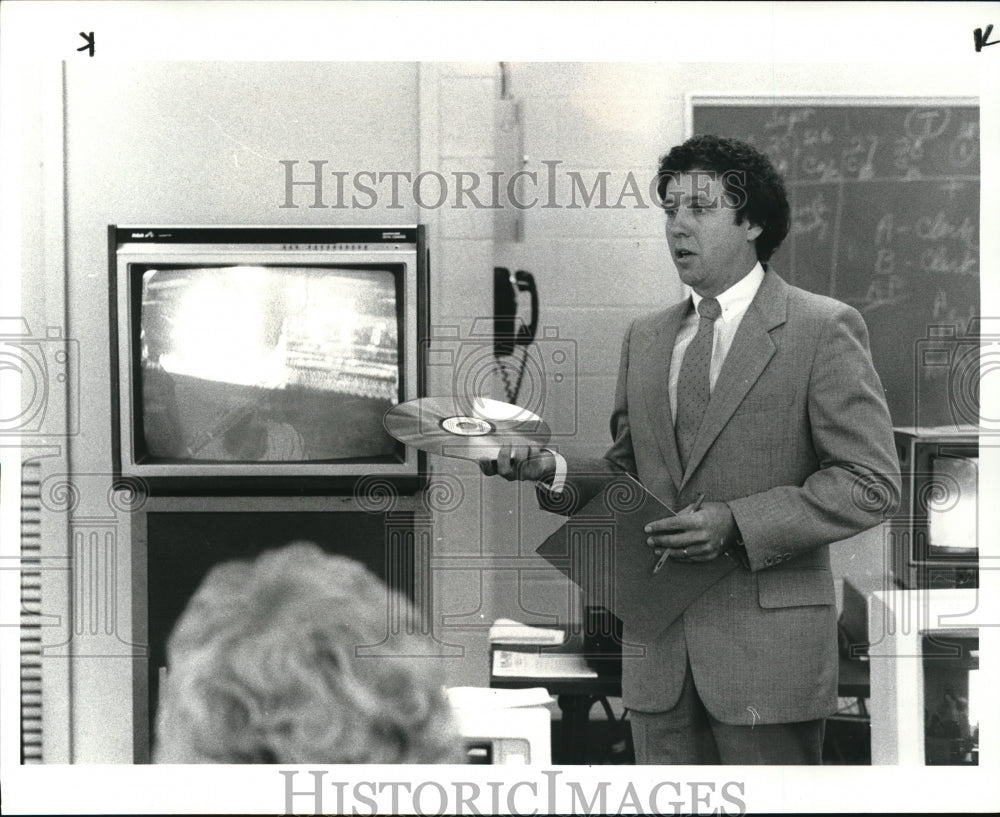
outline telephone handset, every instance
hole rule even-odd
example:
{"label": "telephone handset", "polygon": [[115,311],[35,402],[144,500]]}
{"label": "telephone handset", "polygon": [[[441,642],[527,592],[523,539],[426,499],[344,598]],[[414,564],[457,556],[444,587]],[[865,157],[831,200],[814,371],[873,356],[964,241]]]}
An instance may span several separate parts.
{"label": "telephone handset", "polygon": [[[533,342],[537,328],[539,313],[539,299],[534,277],[531,273],[519,269],[513,274],[505,267],[494,267],[494,354],[499,357],[513,354],[516,346],[526,346]],[[527,326],[518,315],[518,292],[527,292],[530,298],[530,317]]]}
{"label": "telephone handset", "polygon": [[[528,355],[527,347],[534,341],[539,315],[539,299],[534,277],[531,273],[519,269],[512,275],[506,267],[494,267],[494,352],[509,403],[516,403],[525,371]],[[500,359],[512,356],[519,345],[523,350],[516,378],[513,383],[506,363]],[[518,314],[518,292],[528,294],[530,298],[530,315],[527,325]]]}

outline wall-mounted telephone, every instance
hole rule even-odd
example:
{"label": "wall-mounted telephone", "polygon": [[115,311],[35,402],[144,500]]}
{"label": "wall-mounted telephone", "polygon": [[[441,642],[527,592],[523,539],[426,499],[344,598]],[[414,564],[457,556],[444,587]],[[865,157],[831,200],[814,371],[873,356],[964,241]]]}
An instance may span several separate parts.
{"label": "wall-mounted telephone", "polygon": [[[537,328],[539,315],[539,299],[534,277],[531,273],[519,270],[512,274],[506,267],[494,267],[494,353],[498,359],[513,355],[518,346],[524,349],[516,381],[512,384],[505,365],[499,365],[509,403],[515,403],[519,392],[527,359],[527,347],[533,342]],[[518,293],[527,293],[530,299],[530,311],[527,323],[518,314]]]}
{"label": "wall-mounted telephone", "polygon": [[[513,274],[505,267],[494,267],[494,351],[497,356],[512,355],[517,345],[528,345],[533,341],[537,327],[539,302],[537,289],[533,275],[527,271],[519,270]],[[518,292],[527,292],[530,298],[530,317],[527,325],[518,315]]]}

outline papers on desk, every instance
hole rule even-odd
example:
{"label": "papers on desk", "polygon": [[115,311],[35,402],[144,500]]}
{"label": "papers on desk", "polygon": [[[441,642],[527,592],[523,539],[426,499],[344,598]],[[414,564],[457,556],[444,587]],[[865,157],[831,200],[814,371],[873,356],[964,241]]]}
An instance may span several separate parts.
{"label": "papers on desk", "polygon": [[582,655],[574,654],[494,649],[492,671],[493,677],[523,678],[597,678],[599,673],[589,667]]}
{"label": "papers on desk", "polygon": [[545,628],[527,625],[510,619],[501,618],[496,620],[489,630],[489,643],[494,644],[551,645],[563,644],[567,635],[563,629],[555,628]]}

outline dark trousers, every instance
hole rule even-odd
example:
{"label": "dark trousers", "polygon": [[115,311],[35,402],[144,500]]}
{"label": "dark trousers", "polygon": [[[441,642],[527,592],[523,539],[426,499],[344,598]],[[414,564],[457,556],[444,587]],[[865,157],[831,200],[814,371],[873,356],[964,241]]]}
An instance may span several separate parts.
{"label": "dark trousers", "polygon": [[662,765],[785,765],[799,764],[818,765],[822,763],[822,749],[825,719],[780,724],[732,725],[719,722],[708,713],[696,690],[691,670],[688,666],[680,699],[673,709],[663,712],[648,713],[631,710],[629,714],[637,764]]}

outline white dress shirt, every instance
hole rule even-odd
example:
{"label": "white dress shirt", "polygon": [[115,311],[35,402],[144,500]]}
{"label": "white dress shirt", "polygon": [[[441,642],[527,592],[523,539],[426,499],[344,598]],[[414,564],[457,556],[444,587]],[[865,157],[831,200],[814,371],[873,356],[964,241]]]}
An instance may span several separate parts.
{"label": "white dress shirt", "polygon": [[[765,274],[762,266],[758,261],[748,274],[717,297],[722,312],[714,324],[714,332],[709,374],[711,394],[727,355],[744,316],[760,287]],[[691,296],[693,307],[682,320],[674,344],[670,367],[668,384],[671,413],[676,423],[677,403],[677,386],[684,353],[696,334],[700,317],[696,309],[703,297],[692,291]],[[558,452],[552,451],[556,464],[556,470],[551,485],[546,486],[551,491],[559,493],[564,486],[567,473],[567,462]]]}
{"label": "white dress shirt", "polygon": [[[737,331],[747,310],[757,293],[764,277],[764,271],[759,261],[747,275],[717,297],[721,310],[720,316],[714,323],[714,334],[709,372],[710,394],[714,389],[718,377]],[[677,405],[677,386],[684,354],[697,332],[700,319],[697,308],[703,297],[692,291],[691,296],[693,308],[682,320],[674,343],[668,382],[671,411],[676,423]]]}

